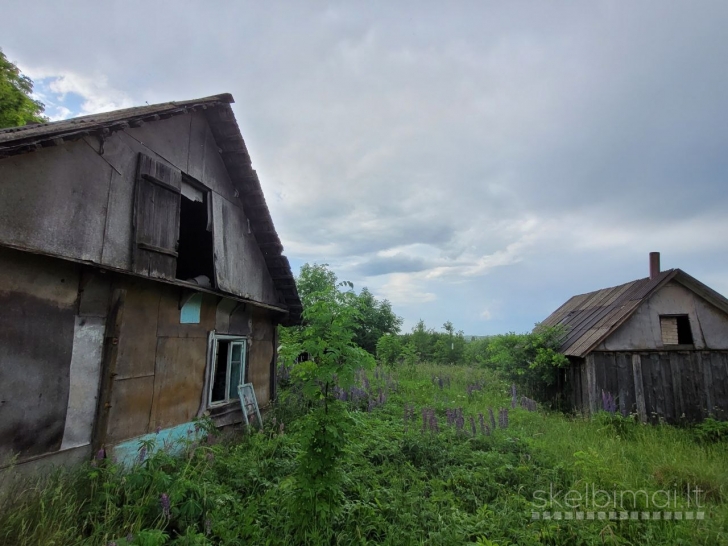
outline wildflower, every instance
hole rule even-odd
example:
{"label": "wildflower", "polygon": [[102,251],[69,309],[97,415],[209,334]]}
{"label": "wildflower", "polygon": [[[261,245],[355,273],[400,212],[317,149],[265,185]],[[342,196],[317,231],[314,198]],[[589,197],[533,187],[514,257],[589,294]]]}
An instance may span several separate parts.
{"label": "wildflower", "polygon": [[511,388],[512,398],[511,402],[511,406],[514,410],[515,409],[517,405],[517,394],[516,387],[515,383],[513,383]]}
{"label": "wildflower", "polygon": [[131,544],[133,541],[134,537],[132,533],[131,532],[127,534],[126,539],[129,544]]}
{"label": "wildflower", "polygon": [[95,459],[97,460],[101,460],[105,459],[106,455],[104,448],[100,448],[96,454]]}
{"label": "wildflower", "polygon": [[444,383],[442,377],[438,378],[438,385],[441,391],[442,389],[443,391]]}
{"label": "wildflower", "polygon": [[475,420],[473,416],[470,416],[469,419],[471,428],[472,436],[475,437],[477,432],[476,427]]}
{"label": "wildflower", "polygon": [[161,431],[161,426],[158,425],[156,428],[155,433],[158,435]]}
{"label": "wildflower", "polygon": [[495,430],[496,428],[496,423],[494,415],[493,409],[489,407],[488,409],[490,421],[490,426],[491,430]]}
{"label": "wildflower", "polygon": [[435,414],[435,410],[433,408],[430,412],[429,421],[429,427],[431,432],[435,433],[439,433],[439,430],[437,418]]}
{"label": "wildflower", "polygon": [[284,433],[284,424],[282,421],[279,426],[279,435],[283,435]]}
{"label": "wildflower", "polygon": [[146,445],[142,445],[140,449],[139,450],[138,458],[138,462],[141,463],[146,459],[147,453],[147,449]]}
{"label": "wildflower", "polygon": [[207,518],[205,521],[205,534],[207,535],[211,534],[212,530],[212,522],[210,518]]}
{"label": "wildflower", "polygon": [[429,412],[426,408],[422,408],[422,416],[423,424],[422,433],[426,432],[428,423]]}
{"label": "wildflower", "polygon": [[484,417],[482,413],[479,413],[478,415],[481,433],[481,434],[485,435],[486,433],[486,428],[485,421]]}
{"label": "wildflower", "polygon": [[612,414],[616,413],[616,404],[613,397],[611,393],[602,390],[602,394],[603,410]]}
{"label": "wildflower", "polygon": [[160,505],[162,509],[163,515],[165,518],[170,519],[171,515],[170,510],[170,500],[168,494],[164,493],[160,496]]}
{"label": "wildflower", "polygon": [[208,451],[206,454],[206,458],[208,462],[212,463],[213,462],[215,457],[213,452],[212,451]]}
{"label": "wildflower", "polygon": [[508,428],[508,410],[507,408],[503,408],[499,410],[499,424],[500,428],[504,429]]}
{"label": "wildflower", "polygon": [[201,427],[199,423],[195,423],[194,426],[195,433],[199,433],[199,432],[201,429]]}
{"label": "wildflower", "polygon": [[455,424],[456,426],[456,430],[458,434],[463,432],[464,426],[464,419],[462,415],[458,414],[456,418]]}
{"label": "wildflower", "polygon": [[186,432],[187,434],[189,436],[193,434],[193,430],[190,428],[189,430],[188,428]]}
{"label": "wildflower", "polygon": [[117,546],[117,543],[114,541],[109,541],[107,544],[107,546]]}

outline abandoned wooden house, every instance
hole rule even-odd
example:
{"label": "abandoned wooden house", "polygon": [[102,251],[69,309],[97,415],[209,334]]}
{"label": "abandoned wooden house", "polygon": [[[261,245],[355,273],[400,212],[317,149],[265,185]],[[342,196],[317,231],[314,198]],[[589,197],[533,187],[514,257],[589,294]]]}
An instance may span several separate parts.
{"label": "abandoned wooden house", "polygon": [[566,334],[560,350],[571,362],[565,374],[563,392],[574,408],[585,413],[592,413],[613,404],[622,415],[635,414],[644,422],[665,421],[675,423],[700,420],[710,416],[720,419],[728,419],[728,300],[680,269],[660,271],[660,253],[650,253],[650,277],[573,297],[542,322],[544,326],[564,326]]}
{"label": "abandoned wooden house", "polygon": [[236,385],[251,382],[261,407],[275,396],[276,324],[298,324],[302,310],[291,269],[276,232],[257,177],[230,105],[232,96],[225,94],[196,100],[153,105],[0,131],[0,434],[0,466],[13,457],[21,464],[40,461],[62,463],[84,459],[102,447],[122,457],[135,450],[141,436],[158,433],[160,438],[185,436],[194,418],[207,414],[218,426],[239,422],[242,417]]}

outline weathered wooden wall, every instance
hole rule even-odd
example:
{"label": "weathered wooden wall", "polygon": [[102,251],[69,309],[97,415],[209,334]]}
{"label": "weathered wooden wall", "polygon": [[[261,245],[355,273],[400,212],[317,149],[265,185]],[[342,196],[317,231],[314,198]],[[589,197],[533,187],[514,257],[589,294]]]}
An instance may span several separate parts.
{"label": "weathered wooden wall", "polygon": [[[185,288],[160,284],[145,280],[120,276],[114,288],[125,291],[117,353],[113,364],[108,425],[105,442],[110,445],[155,431],[159,427],[164,429],[189,422],[205,410],[209,368],[209,332],[245,336],[248,340],[247,381],[253,382],[261,406],[269,401],[270,367],[272,356],[273,315],[266,310],[209,294],[203,294],[199,324],[180,324],[180,309],[182,301],[190,292]],[[222,419],[219,424],[238,422],[243,418],[238,405],[234,404],[213,412]]]}
{"label": "weathered wooden wall", "polygon": [[687,314],[689,318],[695,349],[711,349],[728,350],[728,316],[699,296],[677,282],[673,281],[662,288],[641,305],[632,316],[602,343],[596,350],[605,351],[658,350],[663,348],[659,315]]}
{"label": "weathered wooden wall", "polygon": [[253,234],[249,230],[242,203],[230,179],[204,114],[198,112],[176,116],[113,133],[102,142],[96,136],[0,160],[0,178],[3,182],[3,198],[0,202],[0,244],[56,256],[89,262],[127,271],[132,271],[133,208],[137,167],[140,152],[193,177],[212,191],[213,208],[214,261],[218,286],[224,291],[271,305],[279,304],[279,297]]}
{"label": "weathered wooden wall", "polygon": [[618,410],[622,415],[637,414],[642,421],[656,422],[662,419],[668,422],[698,421],[710,416],[719,419],[728,419],[728,351],[683,351],[671,350],[667,351],[613,352],[594,352],[585,359],[572,364],[569,370],[569,384],[571,400],[575,408],[587,413],[592,413],[602,409],[602,391],[610,393],[616,398]]}

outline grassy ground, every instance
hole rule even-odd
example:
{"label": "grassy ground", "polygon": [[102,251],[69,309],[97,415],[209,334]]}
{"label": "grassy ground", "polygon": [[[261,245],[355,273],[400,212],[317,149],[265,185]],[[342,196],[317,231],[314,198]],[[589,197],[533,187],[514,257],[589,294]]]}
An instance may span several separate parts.
{"label": "grassy ground", "polygon": [[[399,371],[388,383],[369,374],[373,394],[381,387],[388,400],[370,412],[356,410],[345,460],[339,510],[322,537],[307,529],[310,544],[663,544],[728,544],[728,442],[698,443],[691,431],[665,426],[642,426],[627,420],[603,416],[590,420],[518,408],[509,411],[508,426],[483,435],[479,415],[491,429],[489,409],[510,408],[510,388],[487,370],[423,365]],[[31,484],[5,499],[0,507],[0,545],[135,544],[295,544],[291,513],[296,507],[294,475],[300,446],[300,410],[293,396],[271,413],[265,432],[189,445],[185,456],[176,458],[160,452],[126,473],[108,460],[54,476],[42,484]],[[609,520],[610,510],[621,516],[620,507],[603,508],[606,520],[565,520],[566,513],[600,511],[593,507],[592,489],[609,491],[610,499],[626,490],[646,492],[622,498],[627,512],[702,511],[705,519],[675,521]],[[551,488],[562,506],[569,489],[583,494],[587,487],[590,494],[577,503],[577,493],[569,493],[573,510],[555,504],[543,509]],[[700,509],[688,505],[685,487],[700,487]],[[462,409],[462,429],[448,423],[447,413]],[[532,519],[532,512],[562,512],[561,519]],[[607,493],[598,493],[595,501],[605,503]],[[423,433],[423,408],[429,422]],[[664,508],[666,493],[670,491],[669,508]],[[470,416],[477,432],[472,434]]]}

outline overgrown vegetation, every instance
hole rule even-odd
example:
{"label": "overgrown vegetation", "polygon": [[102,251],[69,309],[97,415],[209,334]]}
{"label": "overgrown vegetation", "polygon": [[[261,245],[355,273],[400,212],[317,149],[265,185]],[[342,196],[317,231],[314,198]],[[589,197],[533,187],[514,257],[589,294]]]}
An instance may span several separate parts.
{"label": "overgrown vegetation", "polygon": [[[591,420],[511,406],[511,385],[492,369],[460,366],[421,364],[390,370],[379,368],[355,375],[350,391],[364,397],[346,399],[352,430],[338,463],[337,506],[324,526],[292,512],[299,502],[301,461],[309,447],[311,421],[302,415],[297,395],[286,397],[267,417],[265,431],[189,443],[181,458],[160,452],[126,472],[107,459],[69,473],[56,473],[45,483],[27,487],[6,498],[0,509],[0,545],[84,544],[95,545],[220,544],[520,544],[728,544],[728,442],[699,439],[682,428],[641,425],[632,420],[604,414]],[[593,487],[604,490],[678,491],[674,510],[690,510],[684,491],[687,486],[700,488],[704,519],[674,521],[608,520],[579,520],[532,520],[536,495],[553,487],[562,503],[565,491]],[[639,496],[627,506],[641,513],[647,507]],[[370,407],[365,400],[380,399],[379,391],[386,392],[386,402]],[[499,423],[499,412],[507,408],[507,422]],[[480,413],[490,430],[484,433],[480,426]],[[495,427],[488,413],[493,408]]]}
{"label": "overgrown vegetation", "polygon": [[[728,444],[725,423],[709,420],[689,431],[665,425],[649,426],[607,412],[588,419],[548,411],[529,396],[552,383],[563,363],[555,350],[562,332],[537,328],[533,334],[495,336],[469,343],[446,322],[443,333],[430,331],[421,322],[410,335],[396,336],[396,331],[381,335],[376,346],[380,359],[390,365],[374,367],[374,357],[357,342],[357,330],[370,321],[360,300],[350,283],[340,283],[325,266],[313,266],[301,277],[306,306],[303,326],[281,332],[280,398],[267,414],[262,431],[239,430],[221,437],[203,422],[199,439],[192,429],[180,452],[142,444],[134,467],[124,468],[100,451],[95,460],[70,471],[58,471],[37,481],[8,484],[0,505],[0,546],[73,545],[125,546],[214,545],[428,544],[437,545],[728,544]],[[441,363],[422,362],[425,355]]]}

